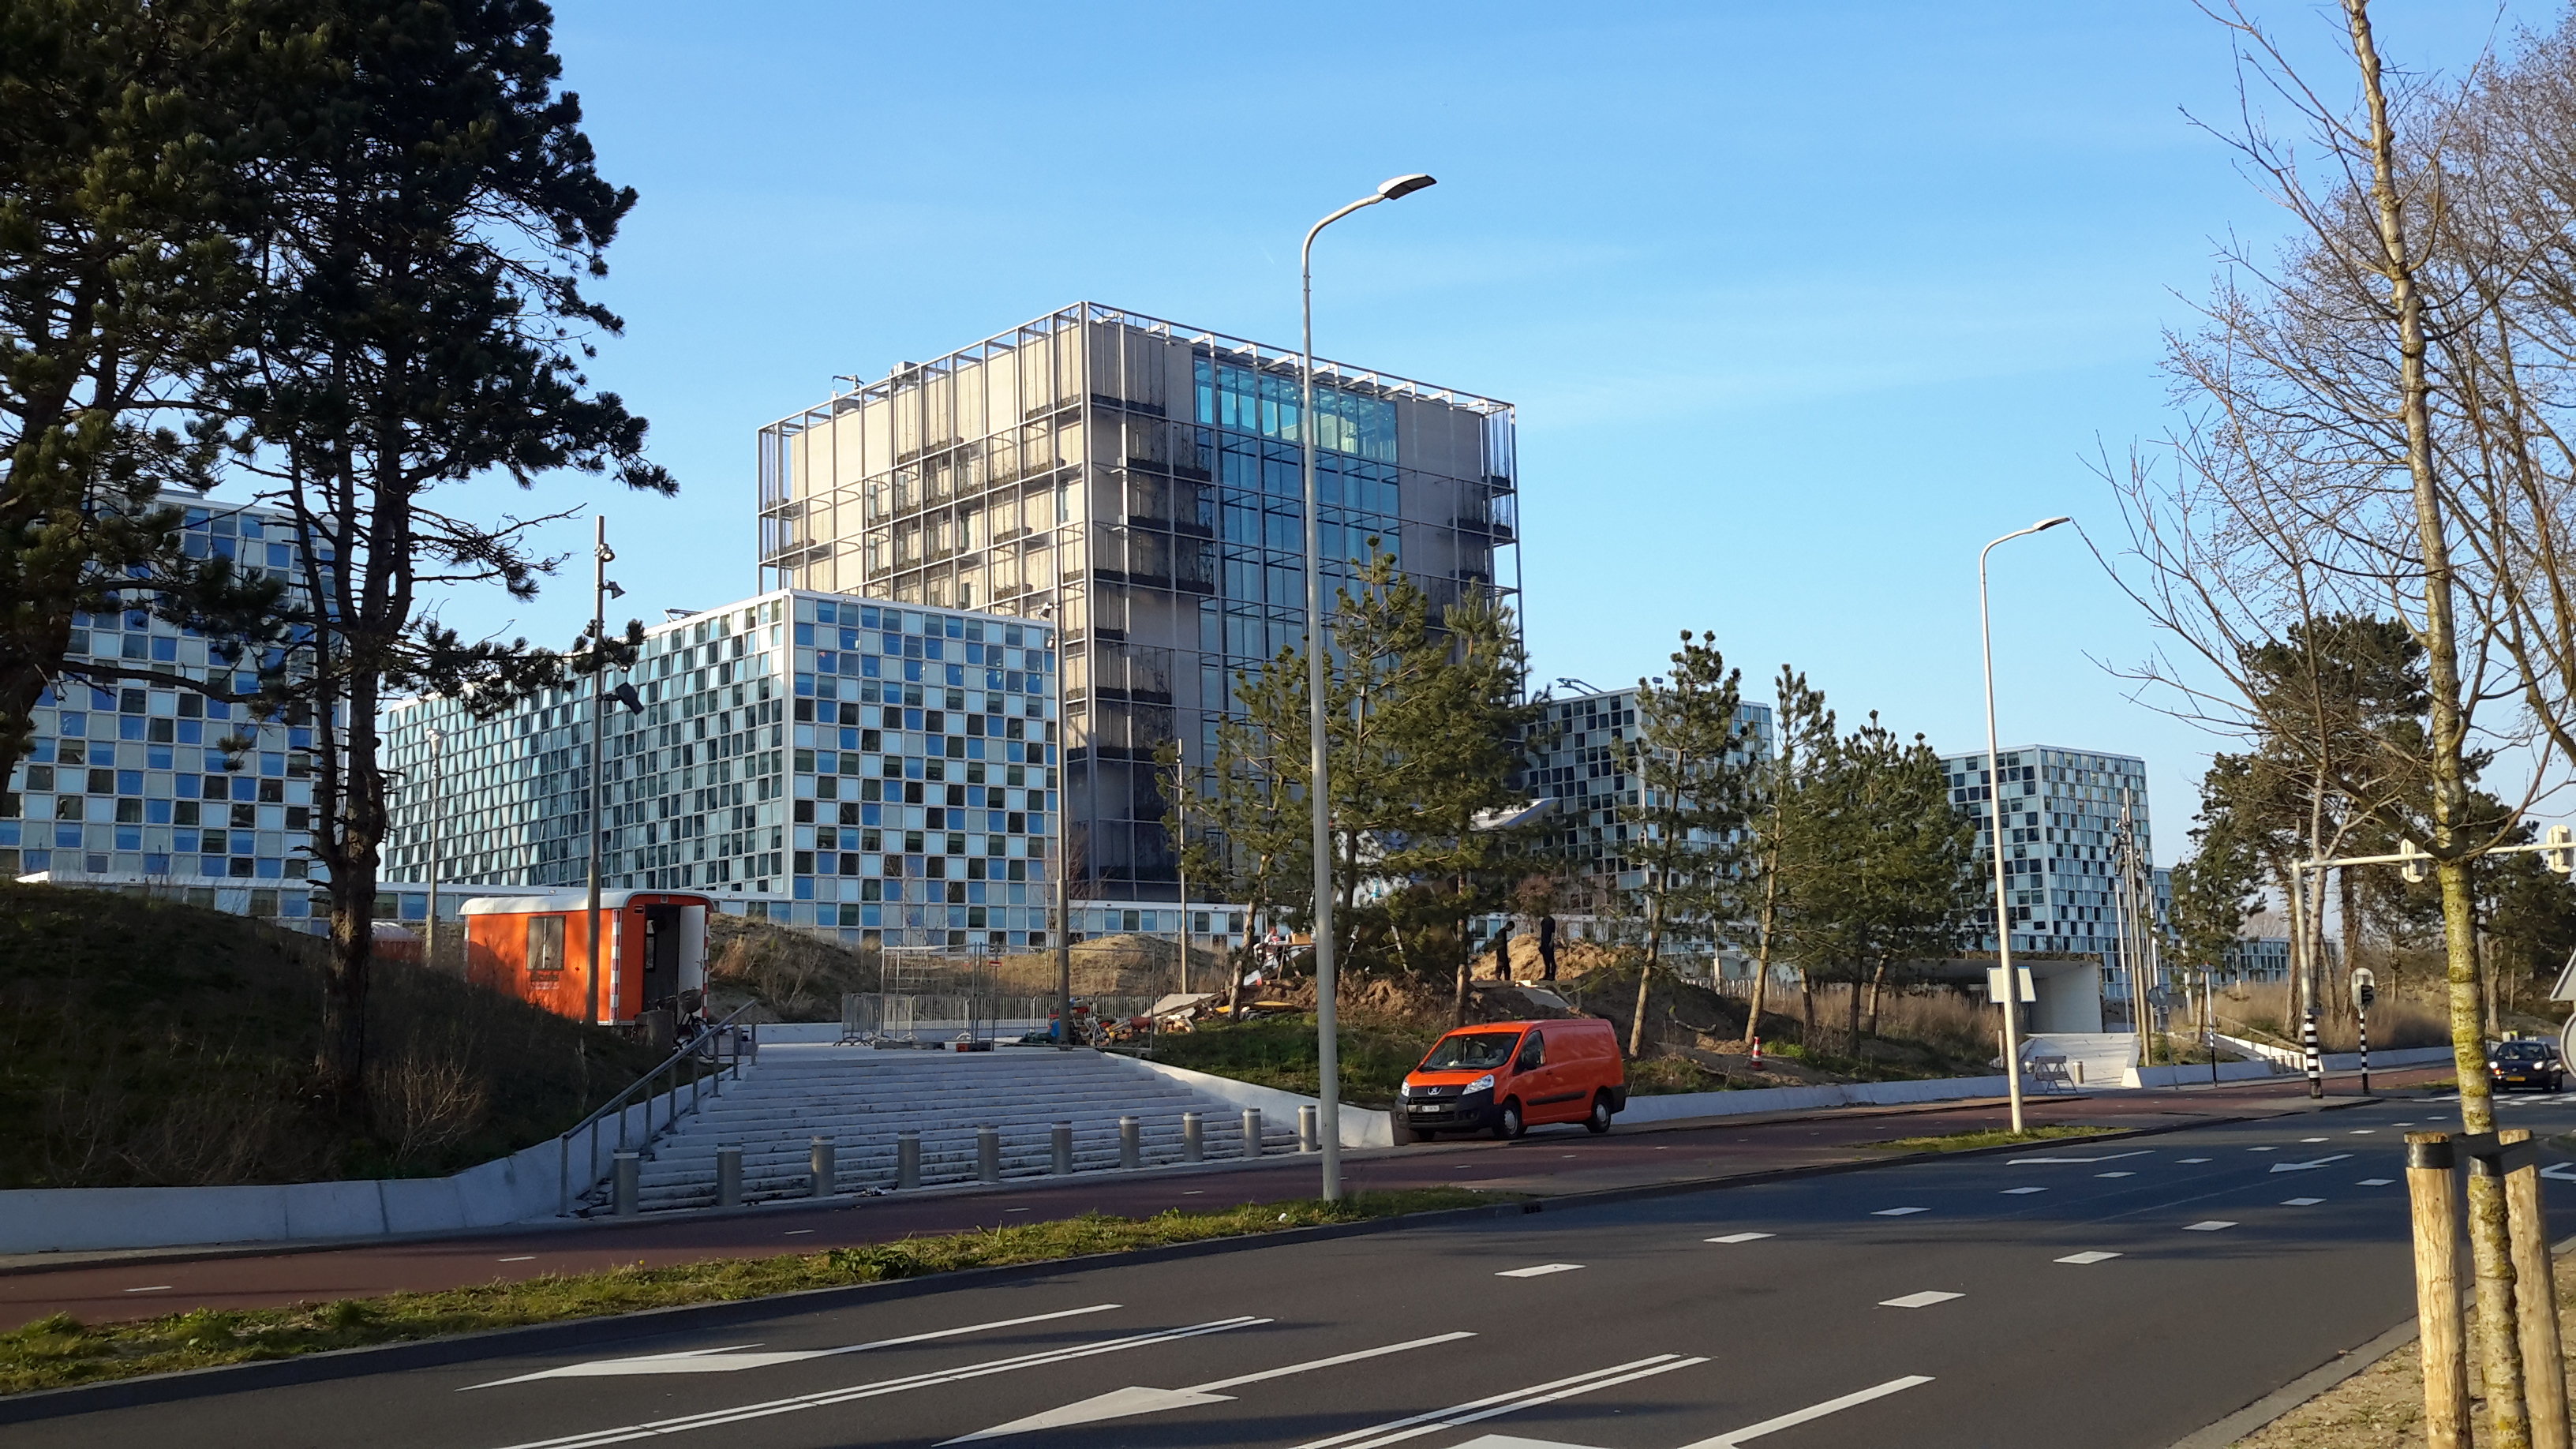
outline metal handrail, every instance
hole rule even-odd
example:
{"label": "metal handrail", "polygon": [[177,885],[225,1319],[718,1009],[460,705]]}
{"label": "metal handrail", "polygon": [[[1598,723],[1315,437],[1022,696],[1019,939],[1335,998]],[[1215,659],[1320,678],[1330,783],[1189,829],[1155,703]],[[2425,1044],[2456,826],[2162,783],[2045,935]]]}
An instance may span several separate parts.
{"label": "metal handrail", "polygon": [[[559,1135],[559,1215],[570,1215],[572,1198],[569,1169],[569,1141],[586,1130],[589,1134],[587,1184],[599,1181],[600,1124],[613,1112],[620,1120],[619,1150],[626,1150],[630,1138],[626,1114],[637,1094],[683,1062],[702,1056],[717,1064],[712,1074],[691,1077],[688,1112],[698,1108],[702,1086],[712,1082],[707,1094],[720,1096],[725,1073],[730,1070],[738,1081],[742,1067],[742,1032],[728,1029],[757,1003],[747,1003],[714,1024],[580,1122]],[[642,1141],[649,1146],[658,1132],[674,1126],[683,1109],[675,1102],[659,1130],[653,1125],[653,1096],[648,1090],[642,1100],[647,1109]],[[677,1096],[676,1076],[671,1095]],[[753,1058],[758,1057],[755,1036]]]}

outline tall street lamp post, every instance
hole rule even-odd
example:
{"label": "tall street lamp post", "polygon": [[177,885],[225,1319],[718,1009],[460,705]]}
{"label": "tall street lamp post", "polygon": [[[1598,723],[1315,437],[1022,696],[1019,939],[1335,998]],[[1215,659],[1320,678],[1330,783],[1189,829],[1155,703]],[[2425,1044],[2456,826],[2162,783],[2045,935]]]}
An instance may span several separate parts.
{"label": "tall street lamp post", "polygon": [[589,843],[587,862],[587,996],[585,1022],[596,1026],[600,1020],[600,947],[602,807],[604,795],[604,719],[608,703],[603,651],[605,601],[612,592],[621,598],[624,591],[606,578],[605,566],[616,557],[606,541],[605,517],[595,515],[594,578],[594,617],[591,623],[590,647],[593,654],[591,738],[588,811]]}
{"label": "tall street lamp post", "polygon": [[1041,739],[1040,786],[1047,790],[1050,767],[1056,771],[1053,787],[1055,855],[1052,865],[1056,929],[1054,933],[1057,974],[1056,1046],[1063,1051],[1072,1047],[1073,1020],[1070,963],[1070,874],[1069,823],[1064,805],[1065,763],[1069,761],[1069,723],[1064,708],[1066,651],[1064,622],[1055,601],[1038,604],[1036,614],[1050,623],[1049,649],[1054,659],[1052,699],[1056,737],[1054,767],[1045,762],[1046,743]]}
{"label": "tall street lamp post", "polygon": [[2012,963],[2010,940],[2012,922],[2007,889],[2002,777],[1996,716],[1990,608],[1988,600],[1987,559],[1993,549],[2002,543],[2056,527],[2072,520],[2058,515],[1992,541],[1980,552],[1979,579],[1988,750],[1987,769],[1991,822],[1990,831],[2005,1042],[2004,1064],[2011,1105],[2011,1130],[2018,1135],[2024,1130],[2023,1097],[2019,1067],[2019,980]]}
{"label": "tall street lamp post", "polygon": [[1320,565],[1321,532],[1316,463],[1317,430],[1311,295],[1311,253],[1316,238],[1327,226],[1363,208],[1409,195],[1437,183],[1428,174],[1409,174],[1385,180],[1372,195],[1347,204],[1312,225],[1301,248],[1302,377],[1300,423],[1305,521],[1305,545],[1313,870],[1315,897],[1312,926],[1317,998],[1319,1066],[1319,1134],[1322,1157],[1322,1197],[1330,1202],[1341,1197],[1339,1149],[1336,984],[1331,904],[1333,886],[1326,732],[1329,665],[1325,625],[1325,589]]}
{"label": "tall street lamp post", "polygon": [[429,748],[429,789],[426,814],[427,826],[427,915],[424,932],[423,967],[434,971],[437,966],[435,951],[439,910],[439,879],[440,873],[438,820],[441,758],[443,749],[444,731],[434,728],[425,732]]}

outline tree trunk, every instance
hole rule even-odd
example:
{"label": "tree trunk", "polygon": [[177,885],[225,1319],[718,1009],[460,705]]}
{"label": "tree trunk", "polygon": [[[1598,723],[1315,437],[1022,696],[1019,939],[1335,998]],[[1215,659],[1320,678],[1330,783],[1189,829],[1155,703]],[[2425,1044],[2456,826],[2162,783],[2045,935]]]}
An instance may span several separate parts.
{"label": "tree trunk", "polygon": [[366,1009],[371,965],[375,887],[373,873],[334,871],[329,888],[331,907],[330,949],[326,969],[322,1043],[317,1065],[325,1088],[347,1111],[363,1108],[366,1049]]}
{"label": "tree trunk", "polygon": [[1882,996],[1890,964],[1883,958],[1873,971],[1867,1005],[1867,1033],[1872,1037],[1877,1036]]}
{"label": "tree trunk", "polygon": [[1816,1023],[1816,1016],[1813,980],[1808,968],[1802,963],[1797,966],[1801,1002],[1802,1045],[1812,1047]]}
{"label": "tree trunk", "polygon": [[1628,1043],[1628,1054],[1633,1060],[1643,1055],[1648,1011],[1649,992],[1659,955],[1661,928],[1662,893],[1660,889],[1648,899],[1648,935],[1646,956],[1640,967],[1640,976],[1633,1006]]}
{"label": "tree trunk", "polygon": [[1749,1002],[1745,1038],[1748,1045],[1758,1037],[1765,1003],[1773,949],[1772,935],[1776,918],[1776,874],[1766,867],[1763,905],[1759,919],[1756,970]]}
{"label": "tree trunk", "polygon": [[[2343,867],[2338,872],[2338,910],[2343,954],[2341,965],[2345,982],[2351,981],[2351,972],[2358,966],[2361,935],[2359,915],[2358,886],[2351,867]],[[2347,1010],[2358,1011],[2351,1001],[2351,991],[2345,990],[2335,993],[2345,1000]]]}

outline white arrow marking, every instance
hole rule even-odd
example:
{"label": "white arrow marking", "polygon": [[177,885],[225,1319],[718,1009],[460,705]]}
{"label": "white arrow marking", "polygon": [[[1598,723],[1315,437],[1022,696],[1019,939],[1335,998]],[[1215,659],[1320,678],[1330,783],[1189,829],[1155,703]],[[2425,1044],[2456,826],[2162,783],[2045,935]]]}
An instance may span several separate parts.
{"label": "white arrow marking", "polygon": [[2540,1168],[2540,1176],[2567,1181],[2576,1181],[2576,1164],[2564,1163],[2554,1163]]}
{"label": "white arrow marking", "polygon": [[1682,1449],[1738,1449],[1743,1441],[1802,1424],[1933,1381],[1930,1376],[1908,1375],[1756,1424],[1687,1445]]}
{"label": "white arrow marking", "polygon": [[1419,1436],[1706,1362],[1705,1356],[1682,1358],[1666,1353],[1616,1366],[1577,1375],[1359,1429],[1300,1445],[1297,1449],[1374,1449]]}
{"label": "white arrow marking", "polygon": [[2352,1154],[2335,1154],[2308,1161],[2298,1162],[2277,1162],[2270,1165],[2270,1173],[2276,1173],[2292,1171],[2311,1170],[2333,1162],[2348,1159]]}
{"label": "white arrow marking", "polygon": [[1104,1304],[820,1350],[745,1353],[738,1350],[758,1347],[751,1344],[578,1363],[497,1381],[467,1386],[461,1392],[553,1378],[728,1372],[931,1341],[1112,1310],[1122,1305]]}
{"label": "white arrow marking", "polygon": [[1549,1263],[1499,1272],[1495,1275],[1511,1278],[1531,1278],[1580,1269],[1585,1265],[1565,1263]]}
{"label": "white arrow marking", "polygon": [[943,1446],[1047,1429],[1065,1427],[1196,1405],[1231,1401],[1233,1397],[1222,1390],[1423,1347],[1474,1337],[1472,1332],[1458,1331],[1246,1374],[1186,1388],[1170,1390],[1139,1386],[1120,1389],[981,1431],[943,1441]]}
{"label": "white arrow marking", "polygon": [[2154,1149],[2141,1149],[2121,1153],[2084,1157],[2030,1157],[2009,1159],[2006,1165],[2049,1165],[2105,1162],[2148,1154]]}
{"label": "white arrow marking", "polygon": [[1271,1319],[1245,1316],[1145,1333],[985,1362],[668,1419],[614,1427],[514,1445],[508,1449],[586,1449],[714,1427],[917,1389],[938,1386],[1021,1369],[1050,1365],[1102,1354],[1270,1323]]}

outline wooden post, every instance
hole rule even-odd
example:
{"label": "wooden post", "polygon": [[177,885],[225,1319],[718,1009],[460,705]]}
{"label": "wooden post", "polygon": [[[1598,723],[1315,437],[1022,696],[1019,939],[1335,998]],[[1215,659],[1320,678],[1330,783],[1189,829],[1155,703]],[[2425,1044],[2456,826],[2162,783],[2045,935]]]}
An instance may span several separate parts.
{"label": "wooden post", "polygon": [[[2537,1162],[2526,1161],[2505,1177],[2511,1255],[2517,1280],[2518,1334],[2522,1350],[2533,1449],[2571,1449],[2570,1423],[2558,1322],[2553,1261],[2544,1213]],[[2497,1141],[2505,1147],[2531,1140],[2528,1129],[2501,1129]]]}
{"label": "wooden post", "polygon": [[2428,1449],[2469,1449],[2471,1442],[2466,1349],[2458,1268],[2458,1207],[2453,1170],[2456,1158],[2448,1133],[2407,1133],[2407,1178],[2411,1203]]}

